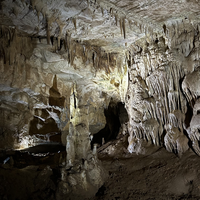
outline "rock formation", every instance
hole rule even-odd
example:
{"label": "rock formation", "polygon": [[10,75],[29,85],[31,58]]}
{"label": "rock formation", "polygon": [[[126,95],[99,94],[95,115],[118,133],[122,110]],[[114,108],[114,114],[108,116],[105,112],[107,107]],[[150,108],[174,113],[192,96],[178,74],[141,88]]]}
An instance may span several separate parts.
{"label": "rock formation", "polygon": [[200,137],[200,117],[199,109],[200,84],[199,39],[200,21],[198,13],[200,6],[199,2],[181,1],[167,1],[162,0],[149,2],[143,1],[108,1],[92,0],[82,1],[76,0],[72,1],[56,0],[51,1],[25,0],[18,1],[2,0],[0,4],[0,73],[0,147],[2,151],[11,149],[16,150],[21,150],[43,144],[63,144],[66,148],[66,158],[59,161],[61,166],[61,177],[56,194],[56,199],[62,199],[63,195],[76,195],[76,198],[89,197],[93,196],[105,181],[107,174],[97,157],[97,148],[103,144],[117,138],[119,132],[123,135],[129,134],[127,140],[128,144],[127,149],[129,153],[143,154],[144,150],[143,143],[161,146],[181,157],[190,148],[200,155],[199,141]]}

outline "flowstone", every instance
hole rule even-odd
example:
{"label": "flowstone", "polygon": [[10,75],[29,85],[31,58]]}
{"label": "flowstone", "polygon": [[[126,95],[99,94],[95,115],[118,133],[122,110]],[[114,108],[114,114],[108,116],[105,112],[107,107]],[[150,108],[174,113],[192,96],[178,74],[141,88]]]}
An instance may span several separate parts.
{"label": "flowstone", "polygon": [[[199,155],[199,129],[198,125],[199,121],[198,113],[199,81],[199,68],[195,61],[199,59],[198,54],[199,44],[194,45],[191,41],[196,39],[198,32],[194,24],[192,24],[187,20],[183,21],[176,20],[165,25],[166,31],[163,36],[156,39],[152,36],[150,39],[147,34],[145,38],[135,43],[141,48],[130,48],[129,52],[130,56],[133,60],[129,68],[129,86],[126,99],[126,106],[129,116],[129,122],[128,126],[129,132],[129,144],[128,149],[130,153],[135,152],[140,153],[139,148],[143,152],[140,141],[143,140],[157,145],[164,146],[168,151],[176,153],[180,156],[189,149],[189,140],[192,141],[193,150]],[[193,110],[193,117],[188,110],[188,104]],[[184,29],[182,26],[184,23]],[[190,30],[189,32],[184,30]]]}

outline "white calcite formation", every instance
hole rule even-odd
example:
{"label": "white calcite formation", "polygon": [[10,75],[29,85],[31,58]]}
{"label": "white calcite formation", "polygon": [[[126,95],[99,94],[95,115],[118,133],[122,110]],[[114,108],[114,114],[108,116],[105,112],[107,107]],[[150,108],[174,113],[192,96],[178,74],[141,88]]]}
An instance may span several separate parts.
{"label": "white calcite formation", "polygon": [[[76,199],[94,195],[104,182],[107,175],[97,157],[98,145],[94,143],[96,135],[100,135],[101,144],[116,137],[116,127],[119,126],[122,134],[128,133],[128,153],[144,154],[145,150],[145,144],[165,147],[167,151],[173,152],[181,156],[189,149],[190,142],[195,153],[200,155],[199,141],[200,137],[200,62],[199,53],[200,47],[199,37],[200,25],[199,12],[200,6],[199,2],[163,0],[149,2],[136,0],[132,2],[128,1],[102,0],[72,1],[56,0],[52,1],[26,0],[17,1],[3,0],[0,4],[0,128],[0,150],[23,149],[40,144],[49,143],[60,143],[66,147],[66,157],[61,170],[61,179],[56,197],[58,199],[63,199],[63,195],[76,195]],[[113,119],[117,116],[117,120]]]}
{"label": "white calcite formation", "polygon": [[[198,146],[199,136],[198,125],[200,121],[198,117],[199,78],[199,46],[198,23],[189,21],[187,18],[180,20],[176,20],[166,23],[162,36],[157,35],[157,38],[149,37],[135,43],[138,47],[129,50],[131,60],[131,64],[129,72],[129,87],[126,100],[126,105],[129,115],[129,151],[134,152],[136,141],[142,139],[153,144],[158,145],[165,146],[168,151],[175,152],[180,156],[189,148],[188,143],[189,139],[192,141],[195,152],[199,155],[199,144]],[[193,117],[189,112],[193,108]]]}

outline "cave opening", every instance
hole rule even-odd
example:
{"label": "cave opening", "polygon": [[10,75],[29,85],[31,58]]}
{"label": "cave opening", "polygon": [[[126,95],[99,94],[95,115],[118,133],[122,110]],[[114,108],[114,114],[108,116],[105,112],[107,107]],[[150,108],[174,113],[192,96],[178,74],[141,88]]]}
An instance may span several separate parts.
{"label": "cave opening", "polygon": [[193,147],[192,142],[190,139],[186,129],[188,129],[190,127],[190,123],[192,119],[193,113],[193,108],[194,102],[192,101],[193,102],[188,102],[187,100],[187,112],[185,114],[185,122],[184,120],[185,129],[183,131],[184,135],[188,138],[189,142],[188,140],[188,146],[194,151]]}
{"label": "cave opening", "polygon": [[116,103],[111,101],[108,107],[109,108],[104,109],[104,114],[106,118],[106,123],[105,127],[95,134],[94,133],[93,138],[91,144],[91,148],[93,148],[93,145],[96,143],[100,146],[111,141],[116,139],[118,135],[122,124],[127,122],[128,120],[128,114],[126,109],[123,103],[122,102],[118,102]]}

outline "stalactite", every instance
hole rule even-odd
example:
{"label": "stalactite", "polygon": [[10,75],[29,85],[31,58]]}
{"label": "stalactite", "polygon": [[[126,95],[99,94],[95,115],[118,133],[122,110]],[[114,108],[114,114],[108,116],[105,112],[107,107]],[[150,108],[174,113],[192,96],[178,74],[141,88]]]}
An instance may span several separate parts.
{"label": "stalactite", "polygon": [[94,76],[96,77],[96,72],[99,68],[99,57],[97,53],[96,58],[96,68]]}
{"label": "stalactite", "polygon": [[73,22],[75,30],[76,32],[77,30],[76,18],[73,18]]}
{"label": "stalactite", "polygon": [[124,39],[126,39],[126,31],[125,22],[125,18],[123,18],[122,25],[123,32],[124,36]]}
{"label": "stalactite", "polygon": [[66,31],[66,36],[65,37],[67,49],[68,55],[68,62],[71,63],[71,34],[67,32]]}
{"label": "stalactite", "polygon": [[35,0],[31,0],[32,9],[34,10],[36,5],[36,1]]}
{"label": "stalactite", "polygon": [[59,35],[57,39],[58,42],[57,47],[59,51],[61,46],[60,41],[61,37]]}
{"label": "stalactite", "polygon": [[48,17],[45,18],[47,18],[46,23],[47,21],[46,33],[47,31],[47,44],[50,45],[50,24],[48,20]]}
{"label": "stalactite", "polygon": [[93,51],[92,58],[93,66],[95,69],[95,53]]}
{"label": "stalactite", "polygon": [[109,53],[107,53],[107,58],[108,68],[110,64],[109,59]]}
{"label": "stalactite", "polygon": [[105,8],[101,7],[102,17],[104,16],[104,9]]}
{"label": "stalactite", "polygon": [[111,18],[113,15],[113,10],[114,9],[110,8],[110,12]]}
{"label": "stalactite", "polygon": [[72,58],[73,50],[72,52],[71,44],[70,47],[69,51],[70,53],[69,52],[70,60],[70,65],[71,67],[73,63]]}
{"label": "stalactite", "polygon": [[[172,128],[166,130],[165,144],[167,149],[170,151],[176,151],[180,155],[188,148],[187,139],[183,133],[184,130],[183,125],[185,121],[184,117],[187,110],[187,100],[192,106],[200,95],[199,90],[199,78],[200,70],[197,64],[195,62],[195,67],[188,69],[186,65],[192,65],[191,60],[195,61],[200,59],[199,58],[193,47],[198,48],[199,43],[196,46],[194,39],[194,33],[192,29],[189,33],[188,25],[184,21],[184,25],[177,22],[163,26],[167,38],[162,44],[158,34],[155,34],[155,30],[153,30],[153,26],[149,25],[148,28],[149,33],[146,39],[148,45],[144,45],[143,52],[135,51],[134,59],[137,63],[133,63],[129,65],[130,73],[134,72],[130,77],[131,82],[130,89],[130,93],[132,92],[133,97],[129,100],[126,101],[131,104],[130,113],[131,118],[130,125],[134,127],[135,137],[140,139],[141,135],[143,139],[147,138],[148,141],[153,140],[150,129],[147,127],[145,133],[145,127],[149,125],[142,126],[142,132],[141,134],[141,123],[147,122],[150,119],[155,119],[162,127],[169,124]],[[197,141],[200,139],[199,134],[195,133],[196,126],[195,128],[194,121],[198,118],[194,119],[190,125],[191,130],[188,133],[189,137],[192,141],[192,144],[195,151],[200,154],[199,146]],[[137,82],[135,76],[140,76],[144,80],[145,80],[148,86],[146,90],[148,94],[143,94],[141,89],[134,87],[132,88],[133,83]],[[168,59],[168,52],[173,51],[175,47],[178,53],[183,58],[182,63],[176,60],[178,55],[174,55],[171,61],[166,60],[166,55]],[[167,44],[169,49],[166,53],[160,52],[156,52],[157,46],[160,48],[166,48]],[[142,119],[139,120],[136,116],[136,112],[142,112]],[[137,24],[141,32],[147,28]],[[198,116],[197,109],[197,105],[194,112]],[[132,122],[132,120],[138,121],[137,125]],[[150,99],[151,97],[155,102],[153,104]],[[124,22],[122,22],[122,29],[124,33],[123,27]],[[127,60],[131,60],[128,56],[127,56]],[[182,90],[180,86],[182,81]],[[136,111],[132,111],[133,107]],[[187,64],[182,64],[186,61]],[[186,98],[182,95],[185,94]]]}
{"label": "stalactite", "polygon": [[120,17],[120,30],[122,36],[122,19]]}
{"label": "stalactite", "polygon": [[41,11],[40,12],[42,13],[44,20],[46,16],[45,9],[41,9]]}
{"label": "stalactite", "polygon": [[67,51],[68,50],[68,46],[67,42],[68,44],[67,34],[65,34],[64,42],[65,46],[65,50]]}
{"label": "stalactite", "polygon": [[115,14],[115,18],[116,26],[118,26],[118,19],[117,14]]}
{"label": "stalactite", "polygon": [[40,16],[40,12],[37,8],[36,12],[37,10],[38,23],[40,21],[39,18]]}

